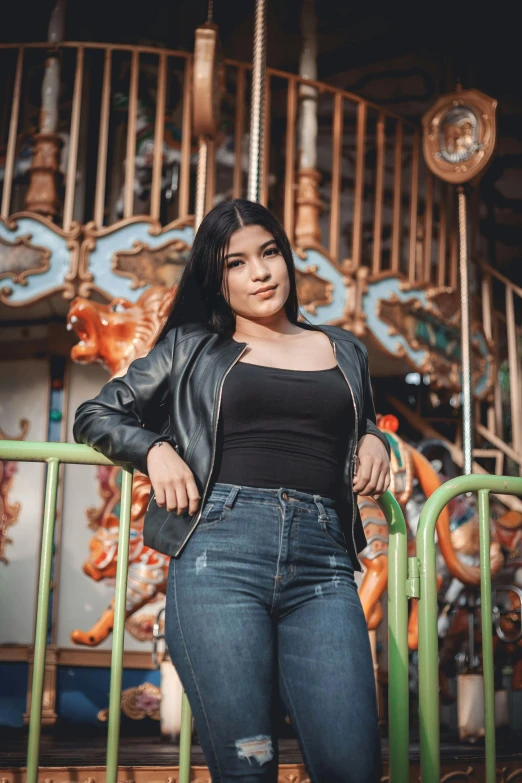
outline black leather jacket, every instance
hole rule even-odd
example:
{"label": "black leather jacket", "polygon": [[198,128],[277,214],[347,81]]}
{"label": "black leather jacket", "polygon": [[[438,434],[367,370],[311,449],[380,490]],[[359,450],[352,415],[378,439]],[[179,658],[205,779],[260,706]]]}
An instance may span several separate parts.
{"label": "black leather jacket", "polygon": [[[77,410],[73,430],[76,442],[85,443],[114,461],[128,463],[147,475],[147,454],[152,445],[161,440],[169,441],[193,472],[201,497],[198,510],[192,517],[188,512],[178,515],[156,505],[152,491],[144,523],[144,541],[146,545],[170,556],[178,557],[198,523],[207,493],[215,457],[217,425],[223,384],[228,372],[248,346],[208,331],[203,325],[193,323],[174,328],[146,356],[131,363],[125,376],[110,380],[95,398],[81,404]],[[353,489],[354,456],[359,438],[368,433],[378,436],[390,452],[388,441],[376,425],[366,348],[353,334],[337,326],[317,326],[300,322],[302,328],[323,331],[331,341],[337,362],[347,381],[355,407],[355,432],[347,433],[347,448],[341,493],[336,502],[348,549],[356,570],[361,570],[357,554],[367,545]]]}

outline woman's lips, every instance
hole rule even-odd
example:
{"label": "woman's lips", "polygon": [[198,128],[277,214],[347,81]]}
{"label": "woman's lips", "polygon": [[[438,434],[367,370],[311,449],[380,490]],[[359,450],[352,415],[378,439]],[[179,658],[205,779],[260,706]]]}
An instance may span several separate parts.
{"label": "woman's lips", "polygon": [[277,286],[274,287],[269,289],[255,294],[254,295],[259,298],[266,299],[270,298],[275,292],[277,287]]}

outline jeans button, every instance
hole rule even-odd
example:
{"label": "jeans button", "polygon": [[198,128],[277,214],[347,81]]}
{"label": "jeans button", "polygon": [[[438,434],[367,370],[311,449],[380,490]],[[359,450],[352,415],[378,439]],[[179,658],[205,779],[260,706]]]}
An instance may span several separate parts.
{"label": "jeans button", "polygon": [[288,493],[287,492],[283,492],[285,493],[282,493],[282,498],[284,501],[288,501],[289,499]]}

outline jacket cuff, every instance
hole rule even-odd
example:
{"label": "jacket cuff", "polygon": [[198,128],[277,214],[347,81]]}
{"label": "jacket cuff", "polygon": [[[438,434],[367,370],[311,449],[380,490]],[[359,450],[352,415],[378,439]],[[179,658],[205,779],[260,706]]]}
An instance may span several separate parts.
{"label": "jacket cuff", "polygon": [[361,436],[368,434],[374,435],[379,438],[385,447],[389,458],[391,457],[391,447],[387,437],[386,436],[371,419],[366,419],[366,423],[365,430]]}

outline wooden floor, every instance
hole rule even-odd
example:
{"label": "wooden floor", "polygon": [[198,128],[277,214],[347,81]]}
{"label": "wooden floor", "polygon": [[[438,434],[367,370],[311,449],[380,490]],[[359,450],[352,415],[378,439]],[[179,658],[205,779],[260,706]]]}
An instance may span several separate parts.
{"label": "wooden floor", "polygon": [[[106,737],[100,734],[94,735],[86,730],[67,735],[43,731],[41,738],[39,766],[40,780],[51,779],[55,782],[88,779],[96,783],[103,781],[106,749]],[[136,781],[177,781],[176,768],[179,764],[179,745],[163,742],[155,736],[121,736],[118,766],[124,778]],[[441,749],[441,769],[444,779],[475,783],[485,780],[484,765],[484,749],[482,745],[464,745],[445,737]],[[0,777],[8,783],[23,783],[25,779],[27,731],[4,731],[0,736]],[[512,780],[522,781],[522,737],[512,737],[498,742],[497,753],[497,783],[507,783]],[[308,783],[298,743],[294,737],[279,737],[279,753],[280,780]],[[196,743],[191,746],[191,780],[203,783],[209,779],[200,745]],[[410,747],[411,772],[410,781],[419,781],[419,743],[413,738]],[[388,743],[383,738],[383,757],[385,774],[387,769]]]}
{"label": "wooden floor", "polygon": [[[106,738],[101,734],[88,736],[86,731],[77,732],[73,735],[58,735],[44,731],[41,736],[40,751],[40,766],[65,766],[83,764],[87,761],[97,766],[105,764],[106,746]],[[119,758],[121,765],[140,765],[169,766],[178,764],[179,754],[179,745],[162,741],[154,736],[122,736],[120,741]],[[26,763],[27,743],[27,731],[8,731],[2,733],[0,743],[0,768],[11,767],[24,767]],[[468,745],[459,743],[446,736],[441,746],[441,758],[470,760],[484,758],[484,749],[482,744]],[[296,739],[289,737],[278,739],[280,762],[289,764],[302,763],[301,753]],[[507,741],[497,743],[497,758],[518,758],[522,761],[522,737],[514,737]],[[200,746],[196,742],[192,747],[191,760],[194,765],[206,764]],[[420,757],[419,744],[415,737],[410,744],[410,758],[414,760]],[[388,743],[385,737],[382,741],[383,758],[388,759]]]}

